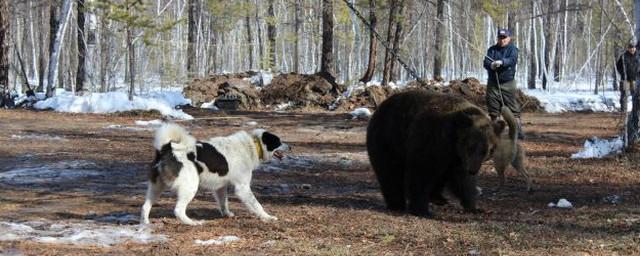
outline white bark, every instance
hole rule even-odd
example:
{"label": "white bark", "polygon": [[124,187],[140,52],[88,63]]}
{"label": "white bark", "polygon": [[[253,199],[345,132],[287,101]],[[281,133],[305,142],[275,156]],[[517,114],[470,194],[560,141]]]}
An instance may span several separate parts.
{"label": "white bark", "polygon": [[64,40],[65,31],[68,24],[71,11],[71,0],[65,0],[61,9],[60,16],[58,20],[62,21],[57,30],[54,40],[54,45],[50,60],[49,61],[49,69],[47,83],[47,97],[51,97],[55,95],[55,88],[57,84],[58,72],[58,65],[60,54],[60,50]]}
{"label": "white bark", "polygon": [[[634,35],[634,27],[631,22],[628,16],[619,0],[615,0],[616,7],[618,8],[621,13],[622,13],[631,35]],[[634,40],[635,42],[635,39]]]}

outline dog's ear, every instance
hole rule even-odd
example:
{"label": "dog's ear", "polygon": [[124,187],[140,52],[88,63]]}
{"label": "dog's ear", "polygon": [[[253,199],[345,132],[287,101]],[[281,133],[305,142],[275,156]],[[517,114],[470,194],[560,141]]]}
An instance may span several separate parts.
{"label": "dog's ear", "polygon": [[267,151],[272,151],[274,150],[282,145],[281,141],[279,137],[269,132],[266,131],[262,133],[261,139],[263,144],[266,145]]}

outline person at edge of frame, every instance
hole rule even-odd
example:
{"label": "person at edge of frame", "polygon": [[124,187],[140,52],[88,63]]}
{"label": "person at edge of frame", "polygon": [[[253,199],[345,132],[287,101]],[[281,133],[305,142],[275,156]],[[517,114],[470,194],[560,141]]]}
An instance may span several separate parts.
{"label": "person at edge of frame", "polygon": [[640,70],[640,58],[636,50],[636,46],[632,39],[627,45],[627,50],[617,59],[616,66],[617,70],[620,75],[620,112],[626,113],[627,109],[628,101],[629,96],[633,94],[636,88],[636,79],[639,78],[638,74]]}

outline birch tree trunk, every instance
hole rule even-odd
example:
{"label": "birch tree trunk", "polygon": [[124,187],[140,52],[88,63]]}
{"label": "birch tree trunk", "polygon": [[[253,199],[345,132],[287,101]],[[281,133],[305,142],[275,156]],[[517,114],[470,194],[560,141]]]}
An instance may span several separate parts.
{"label": "birch tree trunk", "polygon": [[188,0],[188,27],[187,50],[187,74],[189,79],[195,77],[196,73],[196,47],[197,27],[196,25],[198,9],[198,0]]}
{"label": "birch tree trunk", "polygon": [[[38,84],[36,90],[38,92],[44,92],[44,82],[46,65],[45,54],[45,34],[42,30],[38,35],[39,46],[38,49],[38,74],[39,72],[38,80]],[[43,9],[38,15],[38,24],[42,24],[45,19],[45,12]],[[43,29],[45,25],[41,25],[41,29]],[[53,8],[50,5],[49,8]],[[43,5],[46,6],[48,5]]]}
{"label": "birch tree trunk", "polygon": [[544,50],[544,63],[542,76],[542,86],[546,91],[547,87],[548,77],[550,69],[549,68],[551,64],[551,49],[555,47],[555,44],[552,44],[553,39],[552,41],[551,37],[556,36],[552,33],[553,25],[553,18],[551,13],[555,11],[553,9],[554,1],[548,1],[547,9],[548,13],[544,19],[543,33],[545,42],[543,50]]}
{"label": "birch tree trunk", "polygon": [[[528,89],[536,89],[536,83],[535,85],[536,80],[537,72],[536,74],[537,68],[536,70],[537,65],[536,60],[536,43],[535,36],[536,32],[535,27],[535,18],[531,18],[530,37],[530,47],[529,52],[530,62],[528,78]],[[535,1],[531,1],[531,14],[535,14]]]}
{"label": "birch tree trunk", "polygon": [[9,1],[0,1],[0,90],[0,102],[0,106],[5,104],[4,103],[5,94],[8,94],[9,85],[10,51],[10,42],[12,41],[10,35],[11,23],[10,10],[10,6]]}
{"label": "birch tree trunk", "polygon": [[293,64],[294,64],[293,68],[295,73],[300,73],[300,69],[299,65],[300,61],[299,50],[300,32],[301,18],[300,20],[301,8],[301,0],[295,0],[294,21],[294,43]]}
{"label": "birch tree trunk", "polygon": [[258,52],[259,68],[261,69],[265,69],[264,52],[263,40],[262,33],[262,29],[260,21],[260,14],[259,10],[261,9],[259,4],[260,0],[256,0],[256,11],[255,16],[257,32],[257,38],[258,48],[259,46]]}
{"label": "birch tree trunk", "polygon": [[[254,58],[253,51],[253,38],[251,28],[251,18],[248,11],[247,10],[247,14],[245,17],[245,23],[247,35],[248,52],[247,53],[249,64],[249,69],[253,69],[253,62]],[[249,5],[249,0],[246,0],[246,4]]]}
{"label": "birch tree trunk", "polygon": [[[392,49],[394,53],[399,56],[400,52],[400,38],[403,38],[403,32],[404,22],[405,18],[400,16],[404,16],[405,4],[405,0],[399,0],[397,12],[397,16],[393,18],[395,18],[395,32],[393,38]],[[392,81],[398,80],[395,70],[396,70],[396,65],[395,67],[396,61],[392,56],[392,60],[389,64],[389,79]]]}
{"label": "birch tree trunk", "polygon": [[322,45],[321,62],[321,66],[320,73],[333,83],[335,79],[334,73],[333,38],[333,29],[334,25],[333,16],[333,0],[322,0]]}
{"label": "birch tree trunk", "polygon": [[[64,38],[66,27],[68,23],[71,11],[71,0],[64,0],[60,14],[58,18],[55,19],[58,21],[62,21],[62,24],[57,26],[56,32],[51,35],[56,35],[50,38],[53,42],[53,46],[51,50],[49,62],[49,69],[47,79],[47,87],[46,96],[47,98],[55,96],[55,89],[57,84],[58,74],[58,66],[60,51]],[[60,23],[56,22],[58,24]]]}
{"label": "birch tree trunk", "polygon": [[85,35],[85,0],[77,0],[77,33],[78,61],[76,77],[76,92],[81,92],[84,90],[85,72],[85,58],[87,50],[86,43],[84,35]]}
{"label": "birch tree trunk", "polygon": [[104,17],[101,22],[101,32],[99,36],[101,37],[100,44],[100,70],[99,74],[100,86],[100,92],[107,92],[109,87],[108,84],[108,69],[110,62],[110,46],[109,44],[110,40],[108,36],[109,30],[109,25],[110,21]]}
{"label": "birch tree trunk", "polygon": [[[129,81],[129,85],[128,100],[133,101],[134,92],[135,86],[135,75],[136,77],[135,68],[135,53],[134,42],[133,29],[132,25],[126,25],[126,39],[125,39],[127,47],[128,57],[128,68],[127,68],[129,75],[130,80]],[[132,12],[130,5],[127,5],[127,11],[130,16]]]}
{"label": "birch tree trunk", "polygon": [[268,68],[275,72],[279,69],[276,65],[276,26],[276,19],[274,11],[274,0],[269,0],[268,13],[267,27],[268,47],[269,59]]}
{"label": "birch tree trunk", "polygon": [[444,29],[444,21],[443,23],[444,16],[444,0],[438,0],[436,10],[437,15],[436,18],[437,19],[435,29],[435,34],[434,53],[433,51],[434,57],[433,78],[437,80],[442,80],[443,51]]}
{"label": "birch tree trunk", "polygon": [[391,78],[391,63],[393,59],[391,52],[390,52],[393,47],[392,42],[394,42],[395,29],[394,25],[396,24],[395,20],[397,15],[398,3],[397,1],[391,1],[390,3],[389,16],[389,20],[387,30],[387,41],[390,48],[385,48],[385,56],[383,68],[383,74],[382,85],[388,85]]}
{"label": "birch tree trunk", "polygon": [[34,23],[39,24],[33,14],[34,12],[35,7],[33,2],[29,0],[29,17],[28,15],[29,22],[29,34],[32,48],[31,53],[32,64],[31,69],[33,70],[32,75],[33,77],[38,78],[43,74],[38,72],[39,71],[37,67],[37,55],[36,50],[41,48],[43,48],[38,45],[39,41],[36,41],[34,29]]}
{"label": "birch tree trunk", "polygon": [[131,102],[133,100],[135,85],[135,51],[133,39],[133,28],[127,26],[126,31],[126,40],[128,56],[128,68],[130,77],[129,84],[129,89],[128,98]]}
{"label": "birch tree trunk", "polygon": [[361,82],[366,83],[370,81],[373,77],[375,70],[376,66],[377,54],[377,39],[375,36],[374,30],[375,30],[377,25],[376,8],[376,0],[369,0],[369,13],[370,23],[371,27],[369,33],[369,52],[368,56],[369,56],[368,62],[367,69],[363,76],[360,80]]}
{"label": "birch tree trunk", "polygon": [[[596,62],[596,77],[595,81],[594,94],[597,94],[600,87],[603,86],[604,74],[605,74],[604,65],[604,52],[603,47],[600,43],[596,48],[597,53]],[[605,19],[600,19],[600,22],[598,30],[598,34],[601,38],[604,37],[604,27]],[[601,10],[600,17],[605,17],[605,11],[603,7],[605,3],[605,0],[601,0],[600,5],[601,3]]]}

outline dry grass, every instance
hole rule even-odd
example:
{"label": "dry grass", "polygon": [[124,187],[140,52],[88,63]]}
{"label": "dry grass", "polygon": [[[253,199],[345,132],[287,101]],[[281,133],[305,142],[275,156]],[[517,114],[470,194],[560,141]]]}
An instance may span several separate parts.
{"label": "dry grass", "polygon": [[[495,188],[499,182],[487,163],[480,175],[480,184],[484,190],[478,204],[486,213],[475,215],[464,214],[454,198],[449,205],[434,208],[436,219],[426,219],[386,212],[375,179],[367,163],[344,165],[328,162],[315,166],[272,172],[255,172],[253,189],[265,209],[279,218],[277,222],[263,223],[249,214],[234,196],[231,200],[231,208],[238,217],[221,219],[210,192],[201,192],[189,207],[188,214],[194,218],[207,220],[206,225],[195,227],[180,225],[173,216],[172,208],[175,201],[170,193],[166,193],[159,205],[153,208],[151,216],[156,232],[170,237],[166,242],[151,244],[126,243],[107,248],[59,244],[45,244],[28,241],[0,242],[0,254],[51,255],[128,254],[173,255],[177,254],[238,255],[463,255],[475,252],[484,255],[640,255],[640,193],[639,152],[601,159],[573,160],[568,157],[581,148],[584,140],[592,136],[611,137],[617,133],[620,116],[613,114],[592,113],[588,114],[530,114],[524,116],[528,138],[523,144],[528,153],[528,168],[534,180],[534,194],[525,193],[523,180],[513,171],[507,171],[507,186],[498,192]],[[135,126],[134,121],[143,118],[157,118],[154,113],[106,115],[67,114],[44,111],[0,110],[0,173],[18,167],[45,165],[63,160],[87,160],[93,162],[106,178],[48,185],[2,185],[0,196],[0,221],[19,221],[45,219],[55,221],[82,221],[93,217],[123,212],[137,215],[144,198],[146,168],[152,157],[151,132],[105,129],[112,124]],[[344,114],[306,113],[237,112],[229,115],[189,109],[194,116],[205,119],[182,123],[200,138],[228,134],[239,129],[250,129],[249,120],[272,130],[293,146],[293,154],[357,153],[363,155],[366,121],[347,121]],[[193,241],[217,238],[226,235],[237,235],[240,241],[224,245],[198,246]],[[16,140],[12,135],[36,134],[62,137],[66,140]],[[566,197],[575,205],[572,210],[548,208],[547,203]],[[282,184],[309,184],[310,188],[295,186],[286,191],[279,190]],[[622,200],[614,205],[605,198],[617,194]]]}

